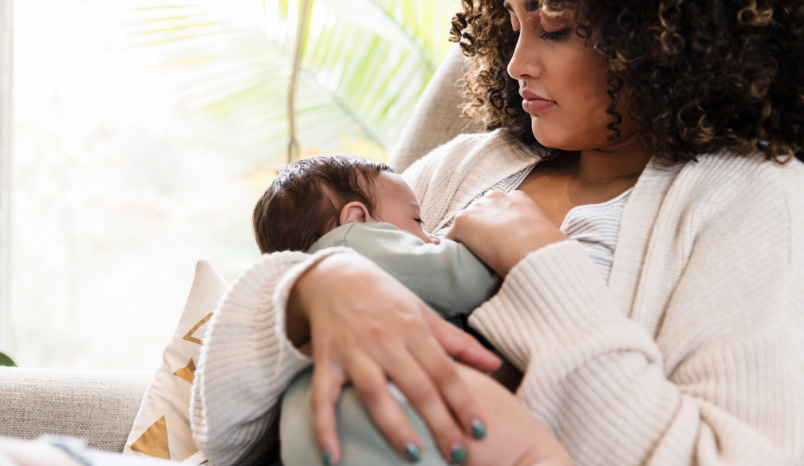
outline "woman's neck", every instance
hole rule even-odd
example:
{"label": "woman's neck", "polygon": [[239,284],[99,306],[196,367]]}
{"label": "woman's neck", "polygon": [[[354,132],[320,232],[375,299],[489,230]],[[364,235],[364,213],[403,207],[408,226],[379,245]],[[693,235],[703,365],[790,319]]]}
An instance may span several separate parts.
{"label": "woman's neck", "polygon": [[629,179],[635,182],[644,170],[651,157],[645,149],[636,135],[632,135],[605,148],[580,151],[577,157],[574,176],[577,182],[587,185],[609,185],[613,183],[619,183]]}
{"label": "woman's neck", "polygon": [[535,167],[518,188],[534,200],[556,226],[560,226],[570,210],[576,206],[605,202],[621,194],[635,185],[650,158],[636,137],[621,141],[602,149],[563,153],[554,159],[540,163]]}

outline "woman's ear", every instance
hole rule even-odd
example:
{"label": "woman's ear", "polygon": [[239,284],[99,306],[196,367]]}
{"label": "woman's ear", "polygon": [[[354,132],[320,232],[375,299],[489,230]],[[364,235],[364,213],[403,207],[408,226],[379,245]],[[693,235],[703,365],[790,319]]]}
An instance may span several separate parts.
{"label": "woman's ear", "polygon": [[339,225],[344,225],[350,223],[363,223],[372,222],[376,221],[372,218],[364,204],[357,201],[353,201],[346,204],[341,210],[339,218]]}

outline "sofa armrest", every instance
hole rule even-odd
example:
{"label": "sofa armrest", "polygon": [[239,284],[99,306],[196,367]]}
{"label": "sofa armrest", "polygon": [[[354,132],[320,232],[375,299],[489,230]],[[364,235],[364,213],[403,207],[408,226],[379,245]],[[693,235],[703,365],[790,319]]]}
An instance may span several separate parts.
{"label": "sofa armrest", "polygon": [[122,452],[145,391],[154,374],[148,372],[98,371],[78,371],[0,367],[0,436],[33,439],[43,434],[65,435],[87,439],[89,447],[105,451]]}
{"label": "sofa armrest", "polygon": [[463,117],[461,106],[464,102],[461,79],[464,73],[464,59],[460,46],[455,44],[439,66],[419,100],[403,132],[398,139],[389,159],[388,164],[400,173],[417,160],[435,148],[450,141],[460,134],[484,132],[484,125]]}

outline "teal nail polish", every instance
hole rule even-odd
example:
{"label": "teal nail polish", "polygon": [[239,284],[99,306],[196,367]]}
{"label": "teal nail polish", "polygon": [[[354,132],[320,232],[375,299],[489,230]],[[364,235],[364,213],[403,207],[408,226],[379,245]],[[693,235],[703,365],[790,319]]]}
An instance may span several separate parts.
{"label": "teal nail polish", "polygon": [[415,463],[421,461],[422,454],[418,447],[412,443],[408,443],[404,449],[404,453],[408,461]]}
{"label": "teal nail polish", "polygon": [[325,466],[333,466],[332,457],[330,453],[326,451],[322,453],[322,459]]}
{"label": "teal nail polish", "polygon": [[481,439],[485,437],[487,432],[486,427],[482,422],[476,420],[472,422],[472,434],[475,439]]}
{"label": "teal nail polish", "polygon": [[467,459],[467,451],[461,446],[457,445],[452,448],[451,453],[451,459],[452,463],[459,464],[463,464]]}

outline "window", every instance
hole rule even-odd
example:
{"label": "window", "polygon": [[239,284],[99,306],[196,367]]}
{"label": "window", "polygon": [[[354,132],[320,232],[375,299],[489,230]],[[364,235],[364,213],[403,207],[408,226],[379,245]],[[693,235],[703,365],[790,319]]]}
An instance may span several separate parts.
{"label": "window", "polygon": [[[198,259],[207,259],[230,281],[259,257],[250,229],[251,208],[288,156],[288,89],[293,67],[298,17],[304,17],[304,1],[213,1],[185,3],[163,1],[27,0],[14,2],[13,133],[10,161],[9,272],[5,285],[8,292],[9,339],[0,342],[20,366],[80,369],[152,370],[181,315]],[[433,71],[448,50],[449,20],[457,5],[449,0],[316,0],[308,11],[294,110],[299,156],[338,151],[382,158],[392,146]]]}

